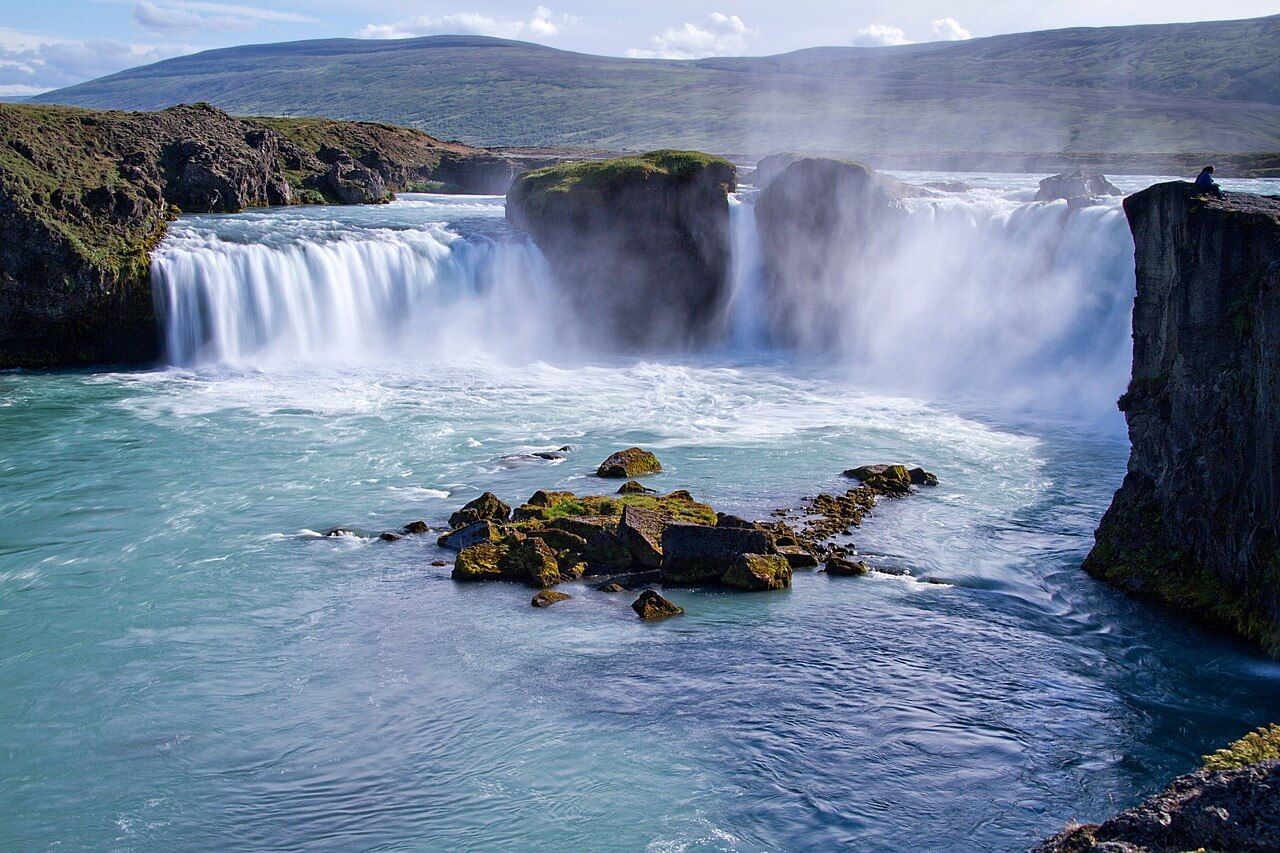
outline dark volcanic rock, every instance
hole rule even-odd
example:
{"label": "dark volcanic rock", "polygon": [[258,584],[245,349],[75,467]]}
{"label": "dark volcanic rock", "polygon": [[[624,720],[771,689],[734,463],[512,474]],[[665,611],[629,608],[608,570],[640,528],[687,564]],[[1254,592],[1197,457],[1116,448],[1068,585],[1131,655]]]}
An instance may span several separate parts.
{"label": "dark volcanic rock", "polygon": [[1035,201],[1051,201],[1061,199],[1072,201],[1088,200],[1100,196],[1116,196],[1123,195],[1122,191],[1107,180],[1102,174],[1081,169],[1076,169],[1071,171],[1051,176],[1040,181],[1038,191],[1034,198]]}
{"label": "dark volcanic rock", "polygon": [[441,547],[451,550],[460,551],[472,545],[484,542],[496,541],[500,537],[500,533],[496,525],[487,520],[474,522],[445,534],[439,538],[437,544]]}
{"label": "dark volcanic rock", "polygon": [[1280,541],[1276,538],[1280,516],[1280,370],[1280,199],[1232,194],[1221,200],[1197,196],[1190,183],[1160,184],[1127,198],[1124,205],[1136,245],[1137,289],[1133,320],[1134,356],[1132,381],[1119,403],[1127,419],[1132,448],[1127,474],[1096,534],[1096,545],[1084,564],[1085,570],[1134,594],[1159,601],[1234,631],[1280,653]]}
{"label": "dark volcanic rock", "polygon": [[617,494],[639,494],[656,492],[656,490],[645,486],[634,480],[629,480],[617,489]]}
{"label": "dark volcanic rock", "polygon": [[544,608],[559,602],[571,599],[571,596],[565,593],[547,589],[544,589],[535,594],[531,601],[531,605],[536,608]]}
{"label": "dark volcanic rock", "polygon": [[676,585],[710,583],[717,581],[736,564],[738,557],[744,554],[771,554],[775,552],[774,540],[766,533],[758,529],[731,527],[715,527],[687,524],[669,524],[663,531],[662,539],[663,563],[662,568],[664,584]]}
{"label": "dark volcanic rock", "polygon": [[646,590],[631,604],[632,608],[642,620],[653,620],[683,614],[684,610],[653,590]]}
{"label": "dark volcanic rock", "polygon": [[1085,853],[1109,851],[1168,853],[1196,850],[1245,851],[1272,851],[1280,849],[1280,762],[1275,760],[1227,771],[1202,770],[1176,779],[1166,790],[1098,825],[1073,826],[1033,849],[1033,853]]}
{"label": "dark volcanic rock", "polygon": [[867,574],[869,570],[868,566],[862,561],[853,561],[840,557],[829,557],[824,565],[826,573],[833,576],[857,576]]}
{"label": "dark volcanic rock", "polygon": [[784,337],[779,343],[824,349],[838,342],[842,331],[830,319],[842,315],[850,292],[881,268],[906,216],[901,200],[919,191],[855,163],[823,158],[803,158],[790,163],[760,191],[755,205],[768,291],[769,327]]}
{"label": "dark volcanic rock", "polygon": [[652,452],[636,447],[632,447],[612,454],[600,465],[597,471],[597,476],[604,478],[628,478],[661,472],[662,468],[658,458]]}
{"label": "dark volcanic rock", "polygon": [[706,339],[716,330],[713,321],[726,296],[729,259],[729,194],[736,186],[735,168],[726,160],[695,152],[662,151],[621,159],[567,163],[527,173],[516,180],[507,196],[507,219],[533,236],[580,316],[587,318],[605,341],[634,346],[683,346]]}

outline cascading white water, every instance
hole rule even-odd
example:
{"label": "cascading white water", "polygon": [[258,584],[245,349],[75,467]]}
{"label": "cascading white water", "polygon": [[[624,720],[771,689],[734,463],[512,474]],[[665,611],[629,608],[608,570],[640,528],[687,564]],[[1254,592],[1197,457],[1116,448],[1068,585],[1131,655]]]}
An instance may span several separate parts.
{"label": "cascading white water", "polygon": [[[859,270],[835,290],[796,285],[793,292],[774,292],[766,279],[752,201],[730,198],[732,264],[721,347],[738,356],[775,355],[778,340],[834,368],[854,370],[883,386],[942,394],[1025,401],[1062,410],[1111,411],[1129,368],[1129,318],[1133,290],[1132,243],[1117,202],[1081,209],[1019,200],[1018,193],[980,191],[912,201],[905,231],[886,255],[859,259]],[[256,212],[235,217],[195,217],[177,222],[153,258],[153,277],[171,363],[182,365],[220,363],[258,366],[285,361],[361,361],[482,355],[516,360],[572,358],[580,350],[579,322],[561,299],[538,249],[510,232],[501,218],[501,199],[418,198],[380,207]]]}
{"label": "cascading white water", "polygon": [[166,348],[170,362],[180,366],[213,363],[252,364],[305,360],[361,361],[391,357],[450,357],[468,353],[522,357],[535,355],[550,325],[555,299],[541,254],[527,242],[478,236],[467,240],[439,223],[417,228],[340,227],[303,218],[278,222],[268,232],[212,234],[205,222],[179,222],[152,258],[158,309],[165,320]]}
{"label": "cascading white water", "polygon": [[1051,408],[1108,411],[1126,383],[1130,359],[1130,316],[1134,285],[1131,238],[1117,200],[1073,210],[1064,202],[1041,203],[1013,200],[995,192],[911,200],[906,226],[888,254],[852,258],[847,279],[836,292],[799,283],[788,293],[766,292],[759,275],[759,244],[742,246],[757,236],[746,204],[730,208],[735,253],[730,337],[734,340],[788,340],[800,351],[852,369],[887,386],[1034,404]]}

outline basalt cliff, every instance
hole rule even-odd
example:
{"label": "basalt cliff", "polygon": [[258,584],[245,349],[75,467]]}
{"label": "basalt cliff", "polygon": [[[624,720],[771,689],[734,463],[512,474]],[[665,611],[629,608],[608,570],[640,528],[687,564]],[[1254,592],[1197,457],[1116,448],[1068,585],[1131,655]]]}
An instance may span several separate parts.
{"label": "basalt cliff", "polygon": [[725,299],[729,269],[729,195],[736,187],[736,170],[727,160],[692,151],[658,151],[638,156],[561,164],[523,174],[514,183],[507,197],[507,219],[531,234],[576,308],[605,339],[629,346],[677,348],[704,340],[711,331],[711,321]]}
{"label": "basalt cliff", "polygon": [[389,200],[395,192],[409,189],[502,193],[522,167],[516,159],[454,143],[442,142],[418,131],[378,124],[317,119],[255,119],[234,117],[205,104],[183,105],[153,113],[103,112],[62,107],[0,104],[0,368],[146,363],[158,357],[159,338],[149,280],[149,254],[163,236],[167,221],[179,213],[232,212],[263,205],[368,203]]}
{"label": "basalt cliff", "polygon": [[1137,289],[1133,320],[1134,359],[1131,385],[1120,401],[1133,443],[1128,472],[1096,534],[1096,545],[1084,564],[1087,571],[1130,592],[1227,629],[1280,655],[1280,337],[1280,199],[1230,193],[1221,199],[1201,196],[1187,183],[1159,184],[1125,199],[1124,206],[1135,241]]}

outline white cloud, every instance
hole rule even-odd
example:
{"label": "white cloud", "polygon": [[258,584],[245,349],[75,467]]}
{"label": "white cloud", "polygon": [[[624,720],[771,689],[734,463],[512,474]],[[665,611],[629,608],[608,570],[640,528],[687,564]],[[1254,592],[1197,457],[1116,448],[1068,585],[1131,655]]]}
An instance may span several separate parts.
{"label": "white cloud", "polygon": [[547,6],[538,6],[530,19],[526,20],[497,17],[480,13],[458,13],[435,16],[424,15],[387,24],[369,24],[356,35],[360,37],[390,39],[439,34],[459,34],[482,35],[506,38],[550,39],[581,22],[576,15],[556,14]]}
{"label": "white cloud", "polygon": [[701,25],[687,22],[680,27],[669,28],[651,38],[652,49],[631,49],[625,52],[627,56],[637,58],[690,59],[711,56],[721,56],[746,53],[748,40],[759,33],[758,29],[748,27],[737,15],[714,12]]}
{"label": "white cloud", "polygon": [[867,47],[894,46],[912,44],[911,40],[907,39],[904,30],[895,26],[879,24],[873,24],[859,30],[850,42],[854,45]]}
{"label": "white cloud", "polygon": [[156,32],[167,32],[185,30],[252,30],[262,23],[318,23],[317,19],[295,13],[231,4],[193,0],[139,0],[134,5],[134,19],[143,28]]}
{"label": "white cloud", "polygon": [[155,62],[196,50],[188,45],[130,44],[113,39],[91,40],[67,40],[35,33],[0,28],[0,95],[30,95],[116,72],[125,68]]}
{"label": "white cloud", "polygon": [[972,38],[971,32],[965,28],[954,18],[948,17],[932,21],[931,28],[933,40],[950,41],[968,40]]}

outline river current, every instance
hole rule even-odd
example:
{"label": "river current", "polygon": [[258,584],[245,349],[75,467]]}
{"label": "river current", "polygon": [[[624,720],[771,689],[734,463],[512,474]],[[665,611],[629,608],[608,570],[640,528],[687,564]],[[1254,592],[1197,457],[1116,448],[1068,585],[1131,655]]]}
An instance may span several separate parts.
{"label": "river current", "polygon": [[[170,367],[136,372],[0,373],[0,836],[10,849],[323,849],[1020,850],[1072,819],[1097,820],[1160,788],[1216,746],[1280,715],[1280,665],[1229,639],[1201,632],[1097,584],[1078,568],[1123,471],[1129,447],[1114,402],[1127,380],[1132,248],[1117,201],[1078,211],[1031,202],[1032,176],[965,175],[972,189],[912,202],[912,251],[884,260],[884,275],[843,301],[792,293],[813,346],[778,346],[796,336],[766,316],[747,190],[734,204],[734,289],[720,342],[701,351],[623,355],[586,346],[536,250],[503,225],[500,198],[411,196],[384,207],[274,210],[179,220],[155,258]],[[878,507],[852,540],[877,573],[854,579],[799,572],[791,591],[747,596],[712,590],[671,590],[686,616],[645,625],[620,597],[570,583],[571,601],[534,611],[522,586],[453,584],[432,536],[380,543],[375,534],[418,518],[441,528],[451,511],[486,489],[515,504],[539,488],[598,491],[595,464],[632,443],[655,450],[666,468],[650,485],[689,491],[725,511],[758,517],[818,492],[847,488],[839,472],[857,463],[904,460],[937,472],[940,486]],[[363,534],[324,539],[315,533],[341,524]],[[570,445],[563,460],[529,455]]]}

